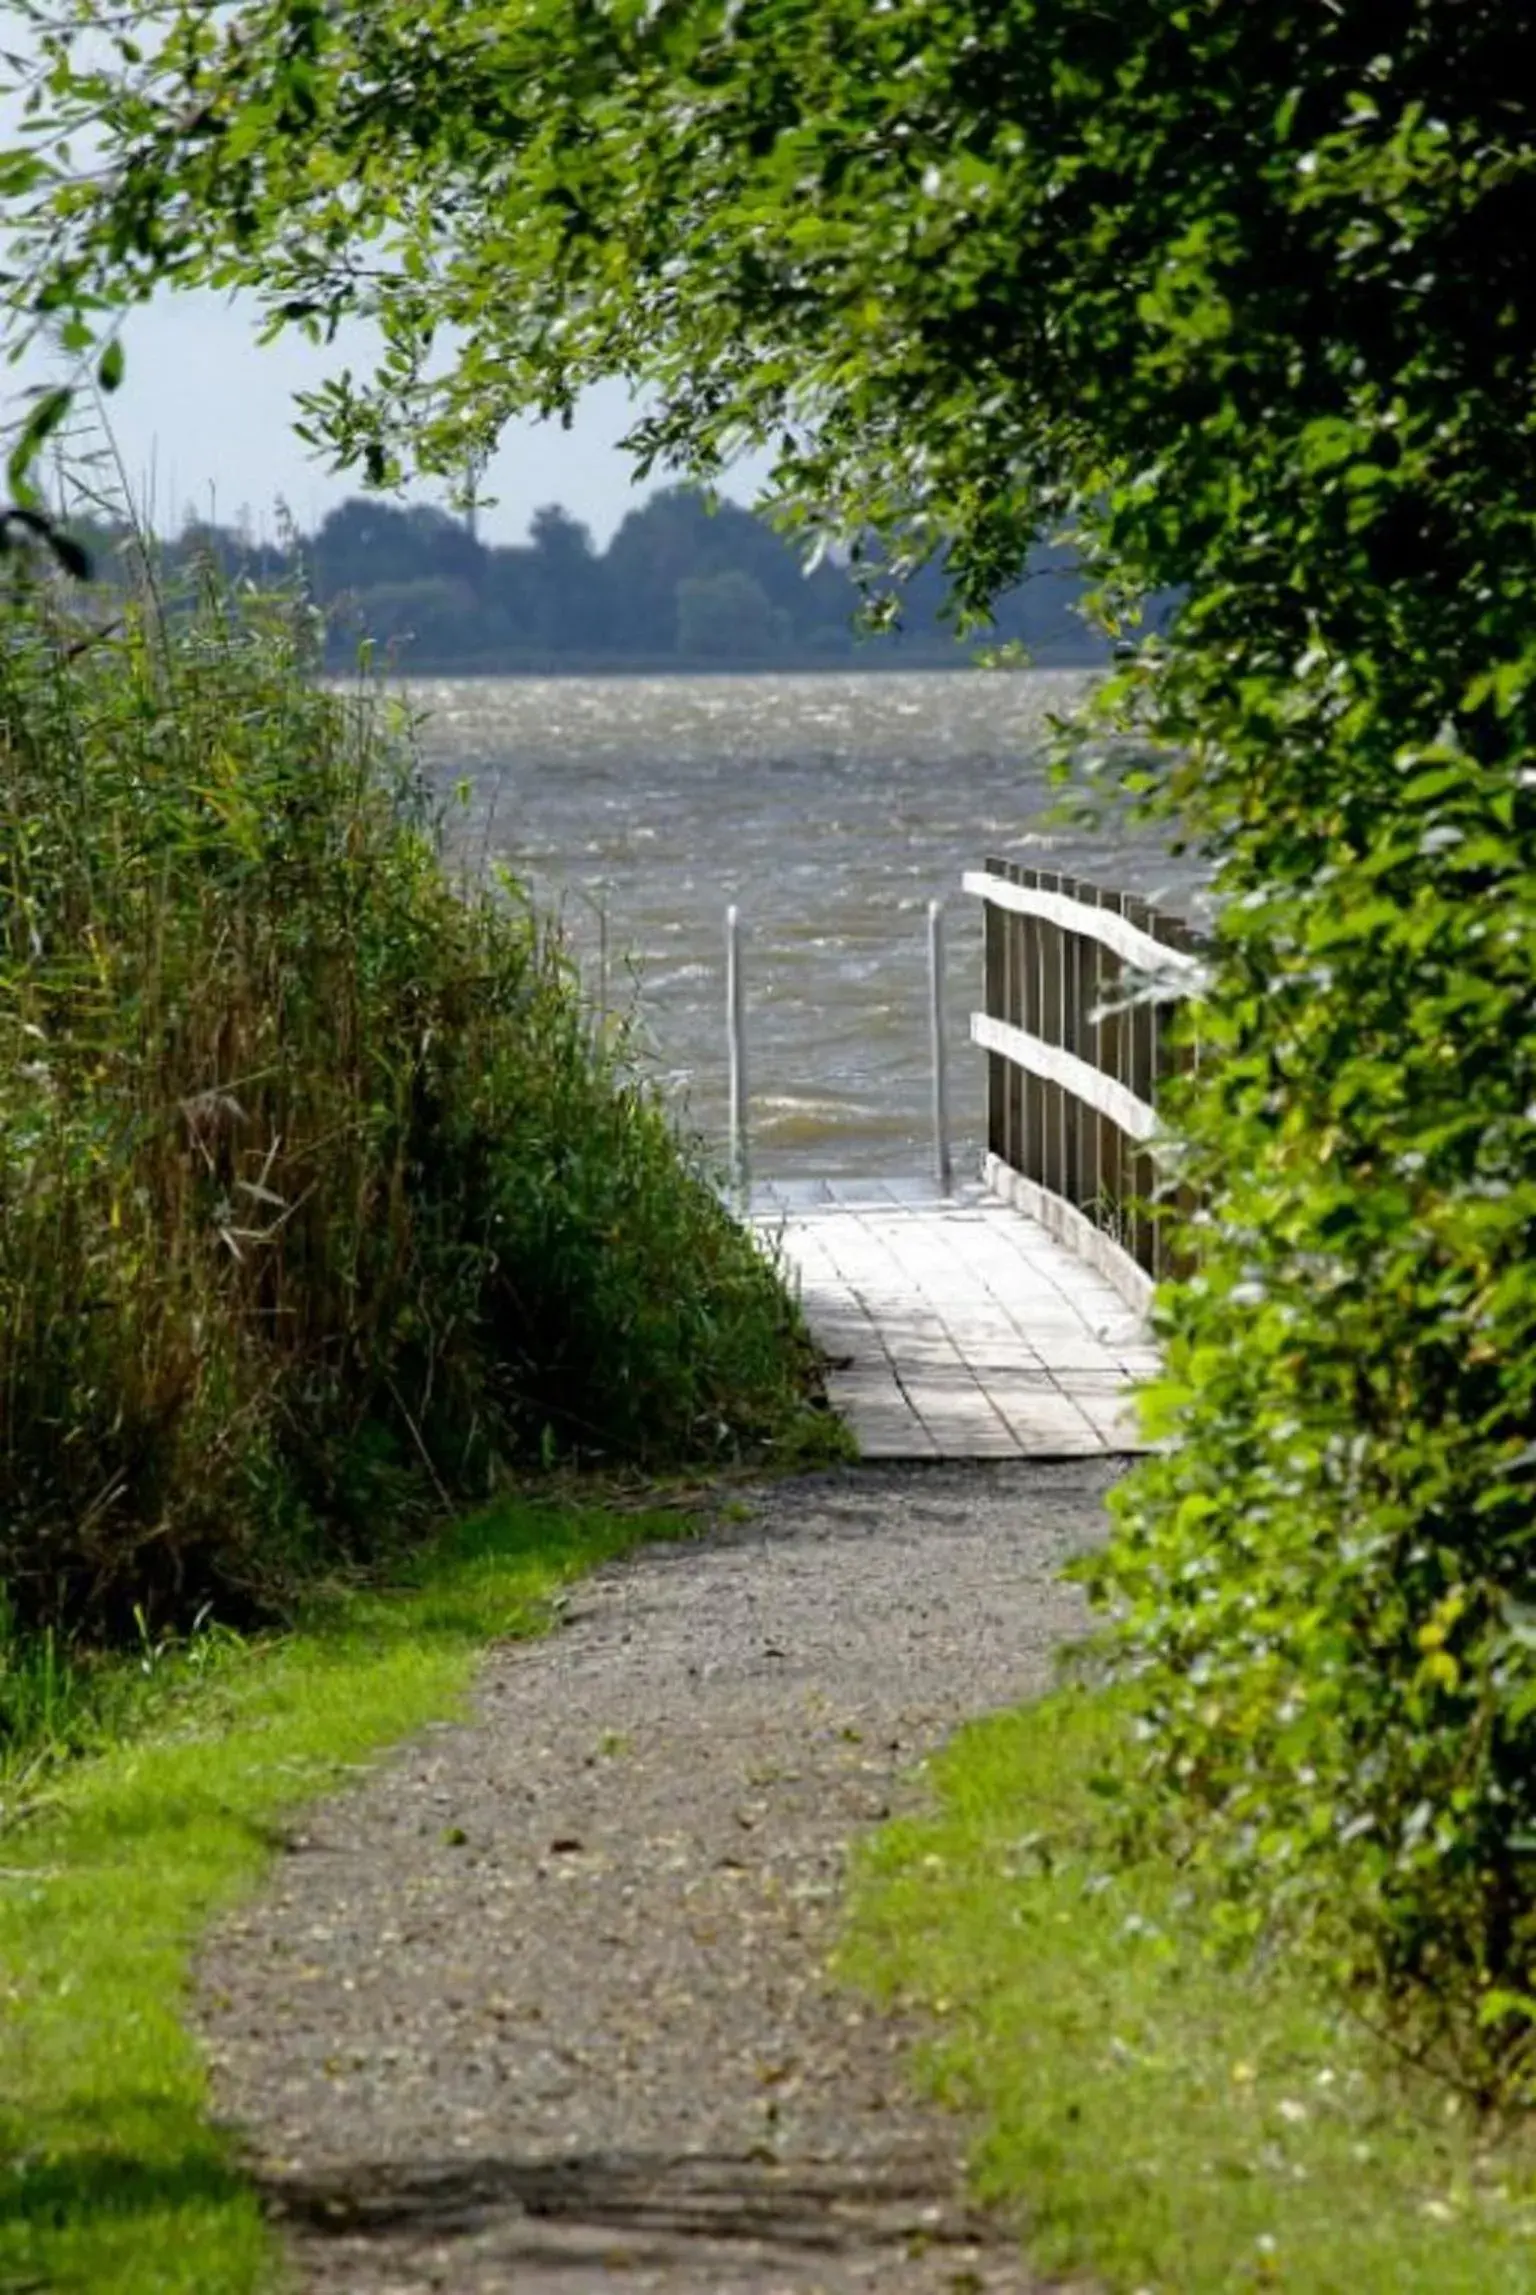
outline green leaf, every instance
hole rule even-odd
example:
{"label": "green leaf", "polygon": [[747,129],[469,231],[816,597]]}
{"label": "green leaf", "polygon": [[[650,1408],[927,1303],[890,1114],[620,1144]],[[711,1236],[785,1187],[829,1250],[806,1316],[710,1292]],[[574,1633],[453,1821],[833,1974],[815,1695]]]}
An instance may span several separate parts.
{"label": "green leaf", "polygon": [[29,474],[47,440],[59,429],[71,411],[74,393],[70,386],[62,385],[43,391],[34,402],[8,460],[7,475],[10,489],[19,502],[32,505],[37,499]]}

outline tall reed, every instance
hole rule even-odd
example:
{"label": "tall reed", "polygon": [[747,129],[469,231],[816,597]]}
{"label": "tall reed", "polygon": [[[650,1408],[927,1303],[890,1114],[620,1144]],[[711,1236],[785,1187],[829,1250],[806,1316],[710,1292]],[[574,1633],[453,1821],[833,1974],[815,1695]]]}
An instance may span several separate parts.
{"label": "tall reed", "polygon": [[801,1411],[811,1364],[801,1325],[773,1270],[722,1209],[653,1097],[593,1033],[562,945],[509,880],[464,894],[444,870],[435,821],[401,721],[367,685],[342,698],[313,681],[316,633],[303,603],[207,586],[168,613],[143,593],[105,635],[70,628],[44,593],[14,599],[0,616],[0,1583],[20,1628],[113,1629],[188,1612],[208,1596],[259,1608],[317,1563],[372,1554],[429,1511],[481,1491],[517,1456],[657,1460],[732,1454],[782,1435]]}

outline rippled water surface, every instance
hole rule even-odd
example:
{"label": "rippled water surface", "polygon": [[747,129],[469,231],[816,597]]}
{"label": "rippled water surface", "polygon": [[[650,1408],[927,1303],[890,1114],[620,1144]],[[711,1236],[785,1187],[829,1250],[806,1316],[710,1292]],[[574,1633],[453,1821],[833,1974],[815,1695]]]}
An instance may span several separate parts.
{"label": "rippled water surface", "polygon": [[421,749],[443,786],[466,781],[471,799],[457,834],[525,873],[542,899],[561,906],[593,995],[598,994],[600,912],[606,916],[610,1006],[636,999],[650,1058],[689,1119],[718,1145],[725,1113],[723,911],[734,900],[748,924],[749,1049],[754,1170],[762,1177],[920,1174],[927,1166],[929,1093],[925,907],[933,896],[947,904],[952,1103],[958,1151],[974,1159],[980,1135],[982,1063],[966,1042],[967,1013],[979,999],[979,908],[959,892],[960,873],[991,853],[1064,869],[1179,904],[1189,878],[1143,840],[1046,828],[1040,818],[1053,800],[1041,758],[1048,714],[1069,710],[1086,689],[1079,672],[950,672],[628,679],[417,680],[407,690],[422,715]]}

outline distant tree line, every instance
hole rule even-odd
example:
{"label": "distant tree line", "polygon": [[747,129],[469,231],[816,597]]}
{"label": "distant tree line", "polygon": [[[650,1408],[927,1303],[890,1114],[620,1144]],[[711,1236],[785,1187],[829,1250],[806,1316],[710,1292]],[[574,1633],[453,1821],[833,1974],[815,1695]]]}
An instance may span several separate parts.
{"label": "distant tree line", "polygon": [[[929,566],[903,589],[899,629],[872,635],[857,628],[858,590],[848,568],[828,558],[808,572],[796,548],[764,518],[729,502],[712,509],[697,492],[680,487],[659,492],[626,516],[605,551],[596,549],[588,529],[556,505],[538,510],[523,544],[488,547],[464,520],[440,508],[357,496],[331,511],[313,535],[259,543],[231,528],[192,520],[165,550],[171,574],[211,558],[225,575],[273,583],[302,577],[325,612],[327,666],[341,669],[370,638],[409,670],[495,673],[543,669],[960,665],[972,659],[982,638],[959,638],[944,617],[946,583],[941,567]],[[1065,552],[1043,548],[1032,553],[1024,581],[1000,598],[986,643],[1020,642],[1032,660],[1057,664],[1100,660],[1105,647],[1078,610],[1083,586]]]}

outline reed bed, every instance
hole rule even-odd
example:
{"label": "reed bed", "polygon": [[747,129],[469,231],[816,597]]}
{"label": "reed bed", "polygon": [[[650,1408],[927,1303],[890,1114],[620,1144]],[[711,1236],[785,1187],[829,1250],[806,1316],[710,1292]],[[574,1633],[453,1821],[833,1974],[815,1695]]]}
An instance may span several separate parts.
{"label": "reed bed", "polygon": [[45,1634],[144,1640],[214,1604],[220,1615],[271,1614],[314,1571],[372,1562],[443,1511],[482,1496],[516,1463],[719,1460],[802,1439],[815,1370],[802,1325],[772,1266],[734,1221],[614,1033],[595,1026],[560,938],[507,877],[467,888],[451,879],[404,719],[367,680],[340,696],[314,680],[318,630],[302,599],[235,592],[207,580],[169,606],[140,584],[110,629],[84,629],[37,585],[0,611],[0,1651]]}

